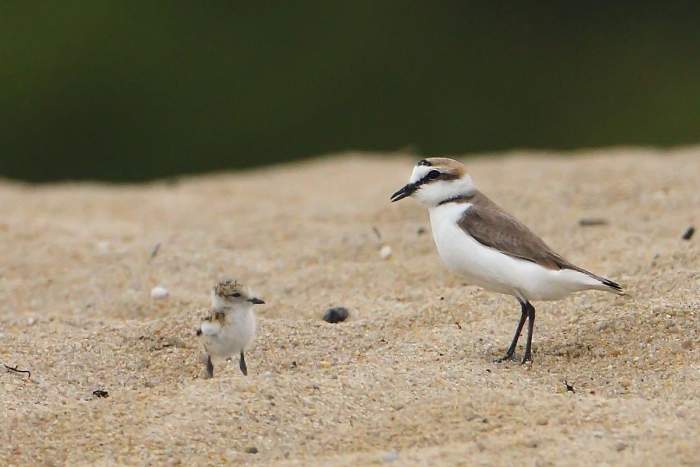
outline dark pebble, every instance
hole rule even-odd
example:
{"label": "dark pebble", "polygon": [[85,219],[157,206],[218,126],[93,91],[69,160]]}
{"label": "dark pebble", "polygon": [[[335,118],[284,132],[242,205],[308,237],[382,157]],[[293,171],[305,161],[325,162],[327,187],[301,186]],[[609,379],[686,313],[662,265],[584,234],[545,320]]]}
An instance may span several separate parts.
{"label": "dark pebble", "polygon": [[693,236],[695,232],[695,228],[692,226],[690,226],[685,232],[682,237],[683,240],[690,240]]}
{"label": "dark pebble", "polygon": [[323,320],[329,323],[337,323],[345,321],[348,317],[349,313],[347,309],[343,307],[335,307],[327,310],[323,316]]}
{"label": "dark pebble", "polygon": [[427,230],[426,229],[425,227],[419,227],[417,230],[417,235],[421,235],[425,234]]}
{"label": "dark pebble", "polygon": [[94,396],[100,398],[105,398],[109,397],[109,393],[107,391],[103,390],[97,390],[93,391],[93,393]]}
{"label": "dark pebble", "polygon": [[251,454],[256,454],[259,452],[257,448],[255,447],[250,447],[246,448],[245,452]]}

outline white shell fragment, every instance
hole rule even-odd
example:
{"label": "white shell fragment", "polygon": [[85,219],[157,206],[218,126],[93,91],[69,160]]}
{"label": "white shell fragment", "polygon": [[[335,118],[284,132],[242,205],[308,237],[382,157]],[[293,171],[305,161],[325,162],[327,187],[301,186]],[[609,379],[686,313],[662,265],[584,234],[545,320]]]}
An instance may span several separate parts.
{"label": "white shell fragment", "polygon": [[98,241],[96,245],[97,247],[98,253],[101,255],[105,255],[109,253],[111,248],[111,245],[109,241],[104,240],[102,241]]}
{"label": "white shell fragment", "polygon": [[388,259],[392,256],[392,250],[390,246],[388,245],[383,245],[379,252],[381,258],[385,260]]}
{"label": "white shell fragment", "polygon": [[150,293],[152,299],[159,300],[165,299],[169,296],[169,292],[165,287],[159,286],[153,287]]}

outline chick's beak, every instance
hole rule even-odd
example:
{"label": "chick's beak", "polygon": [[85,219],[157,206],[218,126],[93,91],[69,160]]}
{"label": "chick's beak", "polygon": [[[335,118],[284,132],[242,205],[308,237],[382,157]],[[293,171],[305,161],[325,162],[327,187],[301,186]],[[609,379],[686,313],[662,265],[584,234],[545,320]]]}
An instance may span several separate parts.
{"label": "chick's beak", "polygon": [[248,301],[253,304],[264,304],[266,303],[262,300],[256,297],[249,299]]}
{"label": "chick's beak", "polygon": [[417,188],[416,184],[412,183],[409,183],[399,190],[392,195],[391,196],[391,201],[394,202],[398,201],[413,194]]}

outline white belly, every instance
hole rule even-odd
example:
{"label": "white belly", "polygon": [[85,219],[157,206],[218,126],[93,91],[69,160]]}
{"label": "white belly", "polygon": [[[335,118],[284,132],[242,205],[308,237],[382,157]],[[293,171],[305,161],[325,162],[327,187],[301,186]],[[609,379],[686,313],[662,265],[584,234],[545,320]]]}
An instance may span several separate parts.
{"label": "white belly", "polygon": [[255,317],[251,309],[243,311],[232,311],[227,315],[225,325],[221,327],[217,321],[207,322],[202,323],[202,334],[201,338],[207,352],[211,357],[226,358],[239,354],[249,348],[255,336],[256,324]]}
{"label": "white belly", "polygon": [[480,286],[488,290],[511,295],[526,300],[554,300],[562,298],[573,292],[601,285],[589,276],[573,270],[552,270],[531,262],[515,258],[502,253],[497,250],[483,245],[464,232],[456,223],[470,205],[462,203],[449,203],[444,205],[429,209],[433,236],[439,255],[448,268],[464,277],[470,284]]}

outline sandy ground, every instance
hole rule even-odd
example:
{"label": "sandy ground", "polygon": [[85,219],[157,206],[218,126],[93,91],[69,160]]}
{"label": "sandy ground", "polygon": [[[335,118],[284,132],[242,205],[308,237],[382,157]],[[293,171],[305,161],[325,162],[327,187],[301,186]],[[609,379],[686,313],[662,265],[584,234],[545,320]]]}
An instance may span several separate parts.
{"label": "sandy ground", "polygon": [[[519,153],[466,161],[479,188],[516,215],[571,261],[625,284],[631,295],[625,298],[591,291],[557,303],[539,303],[533,366],[493,363],[509,342],[520,312],[513,298],[483,292],[446,273],[435,254],[425,211],[411,200],[391,205],[387,197],[404,183],[415,159],[407,155],[376,157],[354,154],[263,170],[133,186],[63,184],[39,187],[0,182],[0,363],[31,370],[31,376],[0,370],[0,464],[179,464],[354,465],[393,463],[397,465],[673,465],[700,465],[700,234],[687,241],[680,238],[689,225],[700,226],[700,147],[666,152],[619,149],[580,153],[568,158]],[[249,377],[243,377],[234,364],[219,368],[214,380],[201,379],[200,350],[193,331],[215,279],[230,276],[249,283],[269,304],[259,307],[259,337],[248,357]],[[351,320],[334,326],[320,320],[327,306],[348,306]],[[168,300],[151,300],[150,288],[161,284],[171,291]],[[609,225],[581,228],[580,218],[605,218]],[[377,253],[385,243],[394,250],[388,261]],[[98,389],[108,391],[107,399],[92,395]]]}

